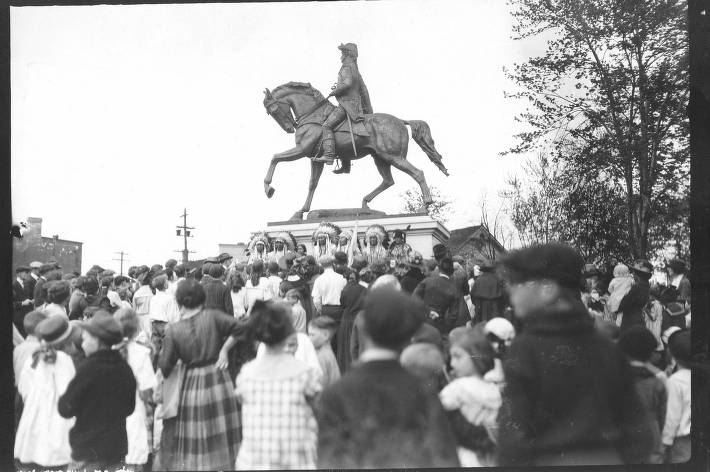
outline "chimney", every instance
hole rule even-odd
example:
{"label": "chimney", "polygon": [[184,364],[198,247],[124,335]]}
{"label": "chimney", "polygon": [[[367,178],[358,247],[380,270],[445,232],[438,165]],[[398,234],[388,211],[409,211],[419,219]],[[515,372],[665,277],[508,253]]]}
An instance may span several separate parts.
{"label": "chimney", "polygon": [[28,229],[24,237],[27,238],[40,238],[42,233],[42,218],[28,217],[27,220]]}

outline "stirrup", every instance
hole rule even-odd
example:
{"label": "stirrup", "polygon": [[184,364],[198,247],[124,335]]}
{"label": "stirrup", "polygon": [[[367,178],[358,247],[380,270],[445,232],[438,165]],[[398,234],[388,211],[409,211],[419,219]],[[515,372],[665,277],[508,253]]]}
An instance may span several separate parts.
{"label": "stirrup", "polygon": [[333,164],[333,163],[335,159],[334,157],[330,157],[323,155],[313,158],[313,162],[322,163],[329,165]]}

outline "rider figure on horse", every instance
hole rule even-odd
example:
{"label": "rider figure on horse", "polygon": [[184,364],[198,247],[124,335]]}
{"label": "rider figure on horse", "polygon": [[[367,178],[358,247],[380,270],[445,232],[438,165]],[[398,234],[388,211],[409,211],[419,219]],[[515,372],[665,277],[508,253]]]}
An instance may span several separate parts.
{"label": "rider figure on horse", "polygon": [[[368,92],[359,72],[357,64],[358,53],[356,44],[348,43],[338,47],[342,53],[341,57],[342,65],[338,75],[338,81],[328,97],[334,96],[339,104],[322,123],[322,144],[323,154],[313,160],[317,162],[322,162],[329,165],[333,163],[335,158],[335,143],[333,129],[339,125],[347,117],[354,122],[364,121],[364,114],[373,114]],[[350,159],[341,157],[342,167],[333,173],[350,173]]]}

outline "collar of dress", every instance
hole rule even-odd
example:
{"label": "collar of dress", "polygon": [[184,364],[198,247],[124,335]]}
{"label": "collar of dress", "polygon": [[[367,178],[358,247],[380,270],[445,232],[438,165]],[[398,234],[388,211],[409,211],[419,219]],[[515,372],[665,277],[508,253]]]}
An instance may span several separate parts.
{"label": "collar of dress", "polygon": [[399,358],[398,352],[392,350],[383,348],[376,347],[372,347],[367,349],[361,354],[360,359],[363,362],[375,361],[386,360],[395,360]]}

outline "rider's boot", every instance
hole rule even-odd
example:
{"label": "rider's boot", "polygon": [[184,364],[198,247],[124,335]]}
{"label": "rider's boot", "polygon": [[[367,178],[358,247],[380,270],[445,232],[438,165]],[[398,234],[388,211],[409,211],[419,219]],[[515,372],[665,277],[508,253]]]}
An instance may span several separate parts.
{"label": "rider's boot", "polygon": [[351,160],[346,158],[341,158],[341,166],[340,168],[333,171],[334,174],[346,174],[350,173],[351,165]]}
{"label": "rider's boot", "polygon": [[333,132],[332,130],[326,127],[323,127],[322,136],[322,146],[323,152],[320,157],[317,157],[312,161],[317,162],[321,162],[329,165],[333,164],[335,157],[335,144]]}

